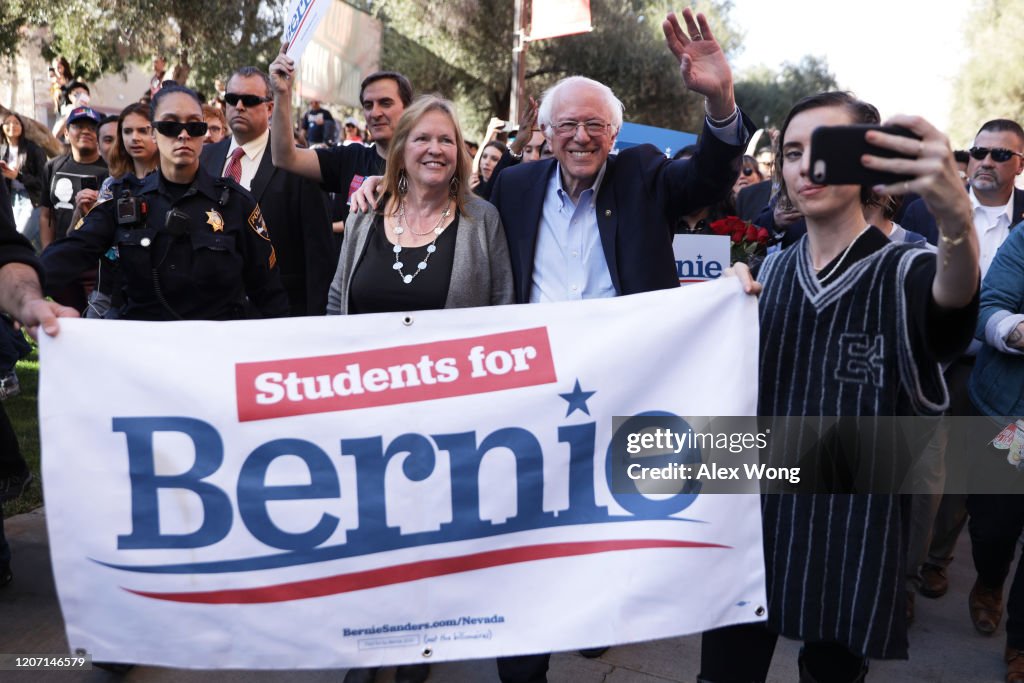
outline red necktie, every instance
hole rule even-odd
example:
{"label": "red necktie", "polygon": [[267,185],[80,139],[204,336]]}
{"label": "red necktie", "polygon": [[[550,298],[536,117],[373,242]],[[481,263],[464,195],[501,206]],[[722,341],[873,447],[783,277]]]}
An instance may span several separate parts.
{"label": "red necktie", "polygon": [[224,174],[225,177],[230,177],[236,182],[240,183],[241,174],[242,172],[240,159],[244,153],[244,148],[238,147],[233,150],[230,160]]}

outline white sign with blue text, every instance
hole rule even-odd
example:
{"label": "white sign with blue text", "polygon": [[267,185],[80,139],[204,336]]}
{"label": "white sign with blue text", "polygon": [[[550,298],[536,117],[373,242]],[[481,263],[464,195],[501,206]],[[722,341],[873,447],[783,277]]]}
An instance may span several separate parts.
{"label": "white sign with blue text", "polygon": [[678,277],[681,285],[700,283],[719,278],[731,264],[730,253],[731,244],[729,236],[693,234],[675,234],[673,241],[673,249]]}
{"label": "white sign with blue text", "polygon": [[332,0],[291,0],[288,8],[282,41],[287,44],[286,55],[298,62],[313,37],[318,26],[331,8]]}
{"label": "white sign with blue text", "polygon": [[730,277],[705,285],[595,301],[391,314],[258,321],[153,323],[67,319],[58,337],[42,339],[40,404],[43,474],[53,566],[70,648],[102,660],[188,668],[328,668],[438,661],[579,649],[669,637],[762,618],[765,595],[759,496],[622,491],[612,484],[613,416],[754,415],[758,356],[746,349],[757,322],[756,302]]}

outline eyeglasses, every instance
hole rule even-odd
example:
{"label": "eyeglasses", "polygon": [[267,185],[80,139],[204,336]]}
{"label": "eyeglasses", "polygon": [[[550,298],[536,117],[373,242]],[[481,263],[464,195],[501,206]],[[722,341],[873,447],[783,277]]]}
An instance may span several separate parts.
{"label": "eyeglasses", "polygon": [[161,135],[172,138],[178,137],[184,129],[189,136],[194,138],[203,136],[207,133],[208,125],[206,122],[200,121],[180,122],[176,121],[157,121],[153,125]]}
{"label": "eyeglasses", "polygon": [[575,135],[578,128],[582,126],[586,132],[590,137],[601,137],[607,134],[612,125],[595,120],[583,122],[568,120],[552,124],[551,126],[559,137],[570,137]]}
{"label": "eyeglasses", "polygon": [[254,107],[260,104],[271,102],[273,98],[269,97],[264,97],[248,94],[226,93],[224,99],[228,105],[235,106],[241,101],[245,107]]}
{"label": "eyeglasses", "polygon": [[992,160],[998,163],[1006,162],[1014,156],[1024,158],[1024,154],[1003,148],[972,147],[968,152],[973,159],[980,161],[984,160],[991,153]]}

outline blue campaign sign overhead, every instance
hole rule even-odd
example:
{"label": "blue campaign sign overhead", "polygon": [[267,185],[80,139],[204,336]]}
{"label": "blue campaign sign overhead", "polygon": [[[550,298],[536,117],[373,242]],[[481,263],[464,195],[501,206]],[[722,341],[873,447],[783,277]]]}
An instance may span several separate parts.
{"label": "blue campaign sign overhead", "polygon": [[697,134],[632,123],[624,122],[618,136],[616,143],[616,149],[620,151],[626,148],[642,144],[652,144],[670,157],[685,146],[697,143]]}

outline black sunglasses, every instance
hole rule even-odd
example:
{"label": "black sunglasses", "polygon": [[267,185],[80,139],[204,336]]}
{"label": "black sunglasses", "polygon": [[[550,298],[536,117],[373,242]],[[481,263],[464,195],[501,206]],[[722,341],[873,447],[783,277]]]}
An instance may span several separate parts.
{"label": "black sunglasses", "polygon": [[228,105],[236,106],[240,100],[246,107],[254,107],[260,104],[271,102],[273,98],[269,97],[264,97],[248,94],[226,93],[224,99]]}
{"label": "black sunglasses", "polygon": [[999,163],[1006,162],[1014,156],[1024,158],[1024,154],[1019,153],[1008,149],[1002,148],[972,147],[969,151],[970,156],[976,160],[980,161],[985,159],[991,153],[992,160]]}
{"label": "black sunglasses", "polygon": [[161,135],[172,138],[178,137],[183,130],[187,132],[190,137],[195,138],[203,136],[207,133],[208,125],[206,122],[200,121],[180,122],[176,121],[156,121],[153,126]]}

